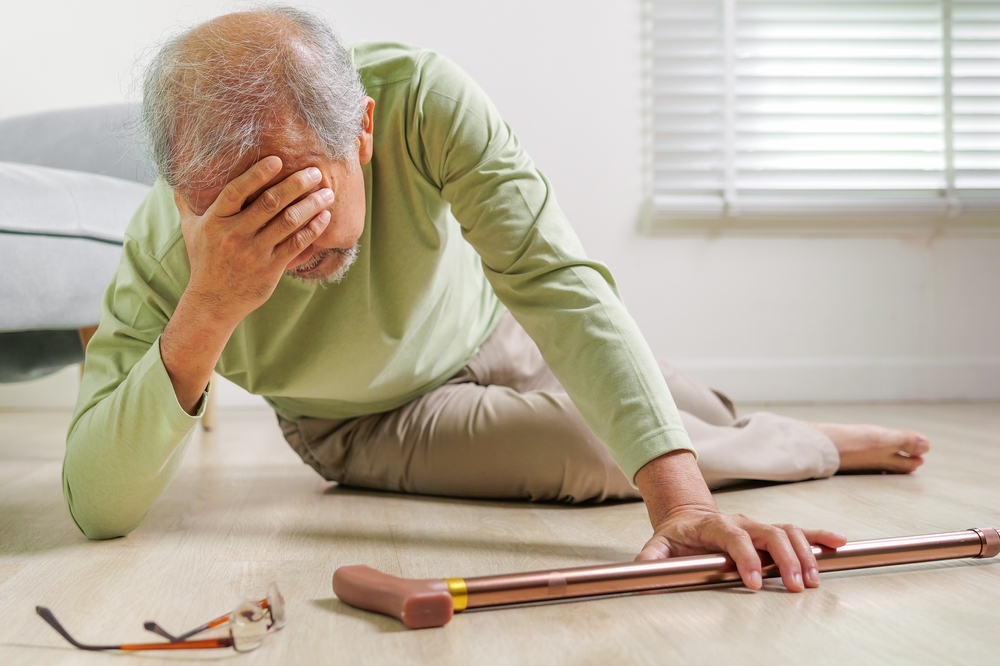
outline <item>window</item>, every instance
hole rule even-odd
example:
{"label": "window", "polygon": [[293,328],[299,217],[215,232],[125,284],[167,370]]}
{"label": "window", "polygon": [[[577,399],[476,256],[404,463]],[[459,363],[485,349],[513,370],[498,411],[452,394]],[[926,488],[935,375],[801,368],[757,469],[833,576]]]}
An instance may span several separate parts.
{"label": "window", "polygon": [[911,2],[899,0],[840,1],[690,0],[645,0],[646,167],[647,197],[644,225],[648,231],[676,228],[766,228],[824,226],[873,228],[959,226],[1000,228],[1000,0]]}

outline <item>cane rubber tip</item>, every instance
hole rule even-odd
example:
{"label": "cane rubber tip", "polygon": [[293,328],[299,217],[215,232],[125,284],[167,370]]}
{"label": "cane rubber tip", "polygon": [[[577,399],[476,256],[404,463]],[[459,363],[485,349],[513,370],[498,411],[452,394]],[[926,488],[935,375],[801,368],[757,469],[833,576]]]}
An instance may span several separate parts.
{"label": "cane rubber tip", "polygon": [[441,579],[404,579],[384,573],[363,565],[338,567],[333,576],[333,590],[340,600],[355,607],[395,617],[412,629],[440,627],[448,623],[454,614],[453,598],[445,581]]}

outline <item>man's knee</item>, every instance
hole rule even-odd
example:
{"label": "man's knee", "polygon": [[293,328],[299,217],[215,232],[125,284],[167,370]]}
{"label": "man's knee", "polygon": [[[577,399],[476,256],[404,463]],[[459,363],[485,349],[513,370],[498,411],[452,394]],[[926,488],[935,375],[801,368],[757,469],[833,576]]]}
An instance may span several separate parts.
{"label": "man's knee", "polygon": [[562,418],[550,425],[553,429],[544,440],[555,443],[554,450],[558,479],[554,484],[554,500],[571,503],[598,502],[613,499],[636,499],[641,497],[614,461],[607,448],[592,432],[566,395],[564,400],[570,404],[560,411]]}

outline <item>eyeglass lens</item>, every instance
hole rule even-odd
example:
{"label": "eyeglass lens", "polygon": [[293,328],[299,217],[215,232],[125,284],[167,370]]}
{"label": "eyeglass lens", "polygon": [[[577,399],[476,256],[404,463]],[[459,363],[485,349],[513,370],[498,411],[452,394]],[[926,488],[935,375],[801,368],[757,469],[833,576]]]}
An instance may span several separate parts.
{"label": "eyeglass lens", "polygon": [[271,628],[277,630],[282,628],[285,624],[286,620],[284,599],[279,590],[276,583],[273,582],[268,585],[266,597],[269,611],[271,618]]}
{"label": "eyeglass lens", "polygon": [[246,652],[258,648],[263,642],[267,634],[267,624],[263,621],[264,612],[260,605],[251,601],[245,601],[233,612],[231,623],[231,633],[234,649],[239,652]]}

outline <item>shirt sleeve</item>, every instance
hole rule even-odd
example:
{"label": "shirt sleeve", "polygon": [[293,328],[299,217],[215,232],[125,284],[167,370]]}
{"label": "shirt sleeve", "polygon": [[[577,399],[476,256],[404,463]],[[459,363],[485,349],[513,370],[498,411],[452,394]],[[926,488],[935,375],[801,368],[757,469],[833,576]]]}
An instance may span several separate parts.
{"label": "shirt sleeve", "polygon": [[496,294],[538,346],[547,364],[558,378],[594,433],[607,445],[613,457],[630,480],[650,460],[677,449],[694,450],[652,352],[624,305],[608,268],[587,258],[579,241],[556,202],[550,184],[537,169],[483,91],[463,71],[442,56],[428,52],[413,77],[409,147],[423,173],[440,188],[465,236],[481,257],[483,269]]}
{"label": "shirt sleeve", "polygon": [[135,241],[126,237],[120,266],[103,299],[100,326],[88,346],[83,377],[74,417],[68,432],[63,471],[63,493],[71,515],[83,533],[94,540],[122,536],[136,528],[177,471],[190,436],[203,411],[208,393],[203,397],[198,412],[192,417],[180,406],[159,352],[159,338],[176,306],[171,294],[180,292],[153,258],[142,252]]}

